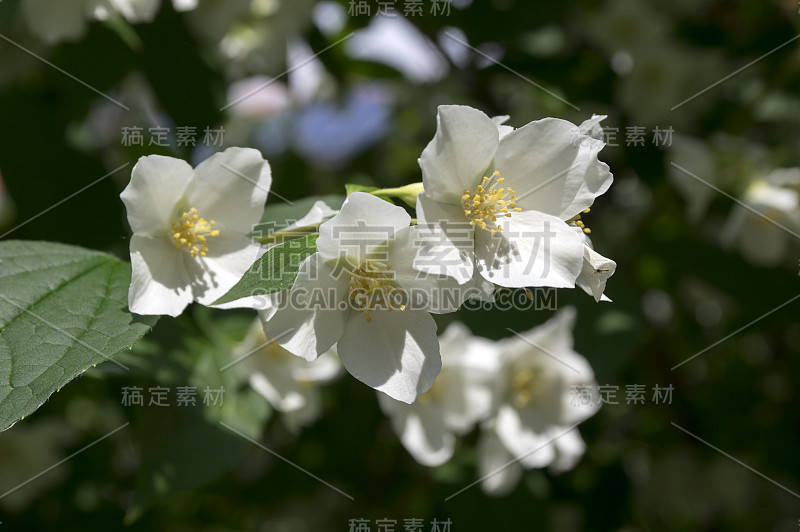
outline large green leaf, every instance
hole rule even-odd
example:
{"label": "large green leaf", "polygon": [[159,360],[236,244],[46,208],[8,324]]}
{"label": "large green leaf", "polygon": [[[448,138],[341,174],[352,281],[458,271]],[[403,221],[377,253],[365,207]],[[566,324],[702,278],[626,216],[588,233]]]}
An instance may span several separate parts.
{"label": "large green leaf", "polygon": [[61,244],[41,242],[0,241],[0,430],[6,429],[41,406],[51,394],[91,367],[109,359],[141,338],[155,322],[156,318],[135,317],[127,311],[127,295],[131,274],[131,266],[107,254]]}
{"label": "large green leaf", "polygon": [[220,304],[255,295],[264,295],[277,292],[291,288],[297,275],[301,262],[316,251],[316,241],[319,234],[311,234],[275,246],[269,249],[261,258],[257,260],[234,287],[213,304]]}

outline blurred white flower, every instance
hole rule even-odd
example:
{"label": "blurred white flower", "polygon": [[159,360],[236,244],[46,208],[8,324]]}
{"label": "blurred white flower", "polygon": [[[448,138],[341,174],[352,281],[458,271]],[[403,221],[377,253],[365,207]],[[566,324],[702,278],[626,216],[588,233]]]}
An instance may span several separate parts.
{"label": "blurred white flower", "polygon": [[[155,17],[161,4],[161,0],[23,0],[21,8],[25,20],[30,30],[39,38],[49,44],[56,44],[62,41],[75,41],[85,34],[88,20],[104,20],[115,14],[120,14],[132,23],[151,22]],[[174,8],[178,11],[188,11],[197,7],[198,0],[172,0]]]}
{"label": "blurred white flower", "polygon": [[245,0],[225,0],[225,2],[217,2],[207,10],[203,6],[191,13],[189,18],[196,33],[206,40],[219,44],[220,52],[226,60],[229,78],[235,79],[254,74],[267,74],[273,77],[284,69],[289,44],[299,35],[303,35],[312,23],[312,15],[316,0],[254,0],[250,3]]}
{"label": "blurred white flower", "polygon": [[318,385],[332,381],[341,374],[341,366],[332,349],[324,353],[314,361],[310,362],[291,354],[273,341],[269,342],[264,332],[261,320],[257,318],[244,340],[236,348],[234,352],[237,356],[246,356],[241,363],[241,368],[247,371],[249,381],[254,390],[267,399],[272,406],[283,414],[283,418],[288,427],[295,432],[317,420],[321,413],[321,409]]}
{"label": "blurred white flower", "polygon": [[318,251],[303,262],[286,300],[265,325],[266,333],[289,351],[311,361],[338,342],[337,351],[344,366],[352,375],[366,384],[399,400],[409,403],[430,388],[441,367],[435,323],[429,313],[455,311],[463,301],[442,297],[442,290],[451,282],[416,272],[412,266],[416,252],[414,228],[409,227],[410,217],[404,209],[369,194],[357,192],[349,196],[336,216],[321,225],[317,246]]}
{"label": "blurred white flower", "polygon": [[613,179],[607,165],[596,158],[604,143],[585,133],[595,133],[595,124],[588,120],[581,128],[564,120],[548,118],[530,123],[518,130],[502,124],[507,117],[490,118],[480,111],[466,106],[440,106],[437,118],[437,132],[420,157],[424,189],[417,202],[417,215],[427,239],[416,266],[423,271],[448,275],[463,283],[471,279],[475,265],[485,279],[501,286],[514,287],[536,286],[573,287],[584,265],[584,242],[574,228],[589,232],[580,219],[595,199],[609,188]]}
{"label": "blurred white flower", "polygon": [[456,435],[463,435],[472,429],[475,424],[488,418],[491,413],[496,375],[499,366],[497,346],[495,342],[472,336],[468,328],[460,322],[452,322],[439,339],[442,361],[442,369],[430,390],[418,397],[414,403],[408,405],[382,394],[377,395],[381,408],[391,419],[392,426],[406,449],[421,465],[432,466],[440,465],[453,457]]}
{"label": "blurred white flower", "polygon": [[260,220],[271,182],[270,166],[256,149],[230,148],[210,157],[194,169],[185,161],[169,157],[153,155],[141,158],[133,169],[130,183],[121,194],[133,234],[130,245],[133,272],[129,293],[129,308],[136,314],[165,314],[177,317],[192,300],[208,305],[225,293],[237,282],[258,257],[262,249],[247,236]]}
{"label": "blurred white flower", "polygon": [[[497,410],[494,418],[484,429],[497,435],[485,434],[480,453],[482,477],[512,460],[507,460],[509,454],[525,468],[541,468],[549,466],[553,471],[560,472],[572,469],[584,452],[585,445],[575,425],[593,415],[598,409],[596,386],[592,369],[586,359],[574,351],[572,333],[576,316],[574,308],[569,307],[561,310],[546,323],[518,336],[502,341],[500,346],[502,363]],[[503,469],[498,479],[487,478],[483,482],[484,489],[497,494],[511,490],[511,483],[519,474]],[[588,391],[586,397],[575,393],[579,386]]]}
{"label": "blurred white flower", "polygon": [[735,246],[747,260],[757,265],[765,267],[774,267],[784,262],[789,251],[798,248],[798,240],[800,233],[800,169],[781,169],[775,171],[762,180],[757,180],[748,187],[741,198],[744,205],[735,205],[722,232],[723,243],[728,246]]}

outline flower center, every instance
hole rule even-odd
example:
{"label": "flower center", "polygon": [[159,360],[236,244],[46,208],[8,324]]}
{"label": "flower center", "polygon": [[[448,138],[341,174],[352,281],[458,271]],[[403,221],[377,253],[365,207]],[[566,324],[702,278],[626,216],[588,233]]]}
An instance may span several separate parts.
{"label": "flower center", "polygon": [[191,208],[188,212],[184,212],[179,220],[174,222],[168,236],[173,239],[173,243],[176,248],[185,248],[193,258],[198,256],[203,257],[207,254],[208,248],[207,241],[207,237],[215,237],[219,235],[220,231],[212,228],[215,224],[214,220],[207,221],[199,216],[196,208]]}
{"label": "flower center", "polygon": [[511,384],[513,399],[514,404],[519,407],[523,407],[529,404],[533,400],[540,398],[544,393],[544,389],[541,377],[542,371],[538,368],[529,368],[521,371],[513,377]]}
{"label": "flower center", "polygon": [[430,389],[426,392],[418,396],[416,401],[421,404],[430,404],[441,401],[449,385],[447,372],[440,372]]}
{"label": "flower center", "polygon": [[583,230],[583,232],[587,234],[591,233],[591,229],[585,226],[584,222],[581,219],[581,214],[585,214],[590,212],[590,208],[587,208],[581,212],[583,213],[578,214],[564,222],[569,225],[574,222],[575,225]]}
{"label": "flower center", "polygon": [[400,304],[395,300],[401,291],[393,286],[394,276],[390,264],[368,260],[351,272],[348,284],[348,294],[356,309],[363,314],[367,322],[372,322],[369,312],[378,309],[405,311],[405,305]]}
{"label": "flower center", "polygon": [[[491,178],[484,176],[482,182],[474,192],[465,189],[462,199],[464,213],[472,226],[477,226],[483,229],[487,229],[487,222],[496,222],[498,217],[511,217],[511,211],[519,212],[523,209],[515,207],[517,199],[513,189],[500,186],[505,180],[498,171],[494,171]],[[502,227],[493,227],[489,229],[493,235],[502,230]]]}
{"label": "flower center", "polygon": [[273,339],[270,343],[263,347],[263,351],[262,352],[266,354],[266,356],[274,362],[283,362],[289,360],[292,355],[281,346]]}

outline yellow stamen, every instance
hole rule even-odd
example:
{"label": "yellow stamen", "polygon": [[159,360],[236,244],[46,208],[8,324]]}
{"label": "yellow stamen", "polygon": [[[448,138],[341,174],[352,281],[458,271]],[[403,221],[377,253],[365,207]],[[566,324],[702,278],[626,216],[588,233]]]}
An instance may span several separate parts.
{"label": "yellow stamen", "polygon": [[516,374],[512,379],[511,386],[513,393],[513,401],[517,407],[524,407],[532,401],[541,397],[544,392],[542,380],[541,370],[537,368],[528,368]]}
{"label": "yellow stamen", "polygon": [[215,237],[219,235],[220,231],[212,228],[215,224],[214,220],[207,221],[199,216],[196,208],[192,207],[189,211],[184,212],[178,220],[173,223],[168,235],[173,241],[175,248],[185,248],[193,258],[206,256],[208,249],[207,237]]}
{"label": "yellow stamen", "polygon": [[492,235],[503,230],[500,226],[490,227],[486,224],[497,221],[498,217],[511,217],[511,211],[522,212],[521,208],[516,207],[517,200],[514,190],[510,188],[496,187],[494,185],[505,182],[505,178],[501,177],[500,172],[496,170],[492,173],[492,177],[484,176],[481,184],[477,186],[474,192],[465,189],[462,198],[464,213],[472,226],[476,226],[491,231]]}
{"label": "yellow stamen", "polygon": [[577,227],[581,229],[585,233],[590,235],[591,231],[585,224],[581,219],[581,214],[585,214],[590,212],[590,208],[586,208],[580,213],[565,221],[566,224],[573,224]]}
{"label": "yellow stamen", "polygon": [[405,305],[398,303],[396,299],[403,291],[393,286],[394,280],[394,274],[391,270],[391,264],[368,260],[350,273],[348,294],[357,311],[363,314],[369,324],[372,320],[369,312],[377,309],[390,311],[395,310],[405,311]]}

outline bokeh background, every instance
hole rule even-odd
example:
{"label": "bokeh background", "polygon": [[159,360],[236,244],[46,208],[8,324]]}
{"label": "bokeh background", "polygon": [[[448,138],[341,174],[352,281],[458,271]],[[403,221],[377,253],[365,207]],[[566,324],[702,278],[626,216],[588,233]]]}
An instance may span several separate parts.
{"label": "bokeh background", "polygon": [[[800,489],[800,319],[798,296],[800,157],[800,13],[794,0],[633,0],[546,2],[511,0],[410,1],[200,0],[196,9],[181,13],[167,0],[147,19],[65,17],[43,0],[3,0],[0,6],[0,216],[0,238],[58,241],[103,250],[127,259],[129,231],[119,193],[128,182],[130,168],[103,176],[145,154],[160,153],[198,162],[223,146],[257,146],[273,166],[274,183],[270,202],[286,217],[303,215],[309,203],[284,204],[314,194],[341,201],[345,182],[390,188],[421,180],[416,158],[435,132],[436,106],[460,102],[509,119],[514,127],[550,115],[578,123],[603,113],[608,145],[601,153],[616,181],[586,217],[596,249],[619,264],[605,291],[614,301],[600,304],[578,290],[559,290],[558,305],[578,308],[575,348],[591,362],[598,384],[619,386],[620,405],[606,405],[580,428],[588,448],[577,468],[561,475],[530,469],[510,496],[492,499],[475,486],[445,503],[445,498],[475,480],[475,433],[462,438],[453,461],[434,469],[419,466],[404,450],[378,406],[374,392],[350,377],[322,387],[323,416],[297,434],[236,374],[219,374],[252,321],[252,313],[191,307],[180,319],[162,319],[150,336],[122,356],[131,373],[100,365],[56,394],[37,413],[0,435],[0,493],[10,489],[126,422],[131,425],[0,500],[0,527],[11,530],[220,530],[309,531],[348,530],[350,518],[397,519],[418,518],[452,520],[451,530],[797,530],[800,513]],[[122,388],[187,385],[226,387],[224,408],[124,407]],[[438,318],[441,327],[458,318],[477,335],[497,339],[546,321],[553,311],[466,311]],[[247,441],[219,428],[219,419],[252,427],[265,445],[355,497],[352,502]],[[646,385],[646,404],[625,405],[625,386]],[[655,404],[651,393],[655,385],[673,387],[671,404]],[[17,229],[24,222],[86,186],[86,190]],[[57,0],[61,4],[89,12],[79,0]],[[781,486],[764,479],[720,452],[740,460]],[[673,422],[715,446],[717,451],[673,426]]]}

